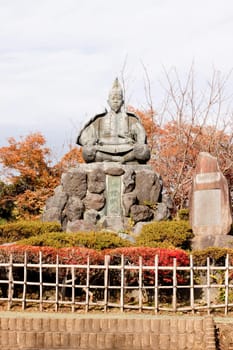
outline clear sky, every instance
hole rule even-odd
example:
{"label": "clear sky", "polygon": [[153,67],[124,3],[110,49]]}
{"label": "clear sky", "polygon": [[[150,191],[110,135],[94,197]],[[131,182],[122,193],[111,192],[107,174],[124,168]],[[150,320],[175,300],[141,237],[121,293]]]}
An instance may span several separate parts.
{"label": "clear sky", "polygon": [[208,77],[214,67],[224,73],[229,72],[233,65],[233,0],[225,0],[106,0],[0,0],[0,146],[7,144],[7,138],[11,136],[17,138],[39,130],[46,138],[49,147],[59,156],[70,142],[74,144],[79,129],[91,116],[102,111],[107,105],[108,92],[116,76],[120,77],[125,63],[124,76],[127,88],[126,101],[138,108],[145,102],[144,83],[145,73],[141,63],[145,66],[150,77],[155,106],[163,94],[156,82],[162,79],[163,66],[167,69],[176,66],[181,75],[186,73],[194,60],[195,69],[202,78]]}

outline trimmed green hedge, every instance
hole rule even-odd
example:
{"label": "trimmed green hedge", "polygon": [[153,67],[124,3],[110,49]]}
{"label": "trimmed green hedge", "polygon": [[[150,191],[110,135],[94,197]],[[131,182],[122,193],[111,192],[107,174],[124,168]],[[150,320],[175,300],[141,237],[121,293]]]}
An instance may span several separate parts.
{"label": "trimmed green hedge", "polygon": [[180,209],[178,212],[178,216],[179,220],[183,220],[188,221],[189,219],[189,209]]}
{"label": "trimmed green hedge", "polygon": [[227,253],[228,255],[229,253],[231,265],[233,262],[233,249],[231,248],[225,248],[211,247],[201,250],[195,250],[191,252],[191,253],[193,257],[194,265],[199,266],[205,266],[207,261],[207,257],[211,258],[210,259],[210,264],[212,264],[218,266],[224,266],[225,264],[225,260]]}
{"label": "trimmed green hedge", "polygon": [[136,246],[159,247],[178,247],[184,249],[190,249],[190,241],[192,237],[193,239],[193,234],[190,226],[188,221],[183,221],[163,221],[150,223],[143,226],[139,236],[136,237]]}
{"label": "trimmed green hedge", "polygon": [[62,231],[61,226],[59,223],[54,222],[50,222],[32,221],[21,220],[19,221],[0,224],[0,244],[17,241],[23,238],[26,238],[43,234],[50,232],[54,232],[54,231],[58,232]]}
{"label": "trimmed green hedge", "polygon": [[48,246],[56,248],[70,247],[75,246],[79,246],[92,249],[100,250],[107,249],[111,249],[119,247],[128,247],[133,245],[130,242],[120,238],[117,234],[109,232],[94,232],[89,232],[70,233],[58,232],[52,232],[32,237],[18,241],[17,244],[23,245],[38,246]]}

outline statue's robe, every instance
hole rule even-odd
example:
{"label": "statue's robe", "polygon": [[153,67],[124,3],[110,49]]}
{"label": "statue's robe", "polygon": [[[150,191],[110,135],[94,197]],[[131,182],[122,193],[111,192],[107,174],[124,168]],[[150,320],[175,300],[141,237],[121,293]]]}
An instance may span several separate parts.
{"label": "statue's robe", "polygon": [[77,139],[77,144],[84,146],[90,146],[95,145],[95,149],[101,152],[113,154],[120,154],[129,152],[134,149],[134,144],[146,144],[146,136],[145,131],[141,123],[139,118],[135,115],[131,113],[127,112],[122,112],[116,113],[112,111],[108,112],[106,111],[105,113],[97,115],[87,123],[81,131]]}

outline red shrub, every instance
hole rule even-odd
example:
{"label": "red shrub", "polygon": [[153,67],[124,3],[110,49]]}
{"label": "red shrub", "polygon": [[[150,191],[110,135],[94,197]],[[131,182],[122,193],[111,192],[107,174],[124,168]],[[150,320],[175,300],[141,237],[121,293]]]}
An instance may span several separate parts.
{"label": "red shrub", "polygon": [[[124,255],[124,261],[125,265],[139,266],[139,257],[142,256],[142,264],[146,266],[154,266],[155,260],[155,256],[158,255],[159,266],[173,266],[173,261],[175,257],[177,260],[177,266],[187,266],[189,263],[189,258],[187,253],[180,249],[175,249],[140,247],[118,248],[99,252],[95,250],[81,247],[62,248],[58,249],[50,247],[22,246],[16,245],[12,245],[8,246],[0,246],[0,262],[4,263],[9,262],[9,255],[12,254],[13,258],[13,262],[22,263],[24,260],[24,253],[27,252],[27,263],[39,263],[39,252],[42,252],[42,262],[51,264],[56,263],[58,255],[60,265],[61,264],[74,264],[85,265],[89,255],[90,265],[104,265],[104,255],[110,255],[110,265],[121,265],[121,256]],[[130,284],[138,284],[139,270],[137,269],[126,269],[125,274],[125,283]],[[170,270],[159,270],[159,284],[172,284],[173,272]],[[155,278],[155,269],[147,269],[143,271],[143,283],[146,285],[150,285],[154,284]],[[92,277],[96,277],[99,281],[103,279],[103,270],[93,268],[90,273]],[[114,283],[119,284],[121,277],[120,270],[112,270],[111,273],[110,279],[114,279]],[[176,275],[178,283],[182,284],[187,282],[186,272],[178,271]],[[76,272],[85,279],[86,273],[86,267]]]}
{"label": "red shrub", "polygon": [[90,257],[90,264],[97,264],[102,262],[103,258],[98,251],[91,249],[79,247],[66,248],[58,249],[50,247],[25,246],[15,245],[11,245],[9,246],[0,246],[0,262],[9,262],[9,255],[12,254],[14,262],[18,262],[19,263],[24,261],[24,253],[27,252],[27,261],[30,263],[39,263],[39,252],[43,253],[42,254],[42,263],[56,263],[57,254],[59,258],[59,263],[68,264],[86,264],[88,256]]}
{"label": "red shrub", "polygon": [[[139,257],[142,256],[142,265],[149,266],[154,266],[155,262],[155,256],[158,255],[159,266],[173,266],[173,261],[175,257],[177,266],[189,266],[189,258],[188,254],[184,251],[180,249],[154,248],[146,247],[131,247],[127,248],[118,248],[111,250],[106,250],[101,253],[110,255],[110,262],[113,266],[115,264],[119,265],[121,262],[121,255],[124,255],[124,260],[125,264],[139,266]],[[171,284],[172,282],[173,274],[172,270],[160,270],[158,275],[159,279],[159,284]],[[143,271],[143,280],[144,284],[149,285],[154,284],[155,274],[155,270],[149,269]],[[178,284],[183,284],[187,282],[186,273],[178,271],[176,275]],[[128,270],[131,279],[135,282],[135,278],[137,279],[138,274],[138,270],[132,270]]]}
{"label": "red shrub", "polygon": [[122,255],[124,255],[126,260],[132,264],[138,264],[140,255],[142,258],[142,263],[149,266],[154,264],[155,256],[158,255],[159,262],[159,266],[173,266],[173,259],[176,258],[177,260],[177,266],[186,266],[189,262],[189,258],[188,254],[184,251],[180,249],[155,248],[146,247],[128,247],[124,248],[119,248],[108,250],[101,251],[105,255],[107,254],[111,256],[111,261],[117,261],[113,258],[118,258]]}
{"label": "red shrub", "polygon": [[93,249],[86,248],[80,247],[70,247],[68,248],[62,248],[57,250],[57,251],[59,258],[59,262],[65,264],[85,264],[87,263],[88,255],[89,257],[90,264],[101,264],[104,262],[104,258],[102,254],[100,252]]}
{"label": "red shrub", "polygon": [[42,251],[43,263],[52,263],[57,260],[56,259],[56,253],[57,255],[56,249],[49,247],[24,246],[16,245],[11,245],[7,246],[0,246],[0,262],[9,262],[9,257],[12,253],[13,261],[14,262],[20,263],[24,262],[24,257],[25,251],[27,254],[27,261],[30,263],[38,263],[39,261],[39,252]]}

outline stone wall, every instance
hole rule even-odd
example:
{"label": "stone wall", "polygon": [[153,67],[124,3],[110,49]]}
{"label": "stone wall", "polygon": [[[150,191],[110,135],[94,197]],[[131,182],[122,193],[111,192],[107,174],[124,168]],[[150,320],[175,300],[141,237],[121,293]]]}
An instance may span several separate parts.
{"label": "stone wall", "polygon": [[135,225],[140,222],[157,221],[168,218],[170,214],[169,209],[173,206],[169,202],[166,197],[162,195],[162,181],[159,175],[148,165],[123,165],[119,163],[105,162],[101,163],[79,164],[62,175],[61,184],[55,190],[54,196],[47,201],[45,210],[43,216],[43,221],[57,221],[61,222],[63,229],[68,232],[85,231],[105,228],[109,228],[116,231],[125,229],[129,223],[129,217]]}
{"label": "stone wall", "polygon": [[204,350],[209,350],[216,349],[215,344],[214,326],[212,318],[190,317],[178,317],[126,318],[124,316],[111,318],[96,317],[92,318],[84,318],[76,316],[72,318],[51,317],[21,317],[16,318],[12,317],[0,317],[0,340],[1,350],[33,349],[35,350],[50,349],[96,349],[137,350],[141,349],[148,350],[156,349],[161,350],[179,350],[183,349]]}
{"label": "stone wall", "polygon": [[[216,323],[216,330],[218,342],[218,346],[217,349],[224,350],[233,350],[233,320],[230,318],[227,318],[224,322],[224,318],[220,321],[217,320]],[[227,319],[228,319],[228,323],[227,320]]]}

